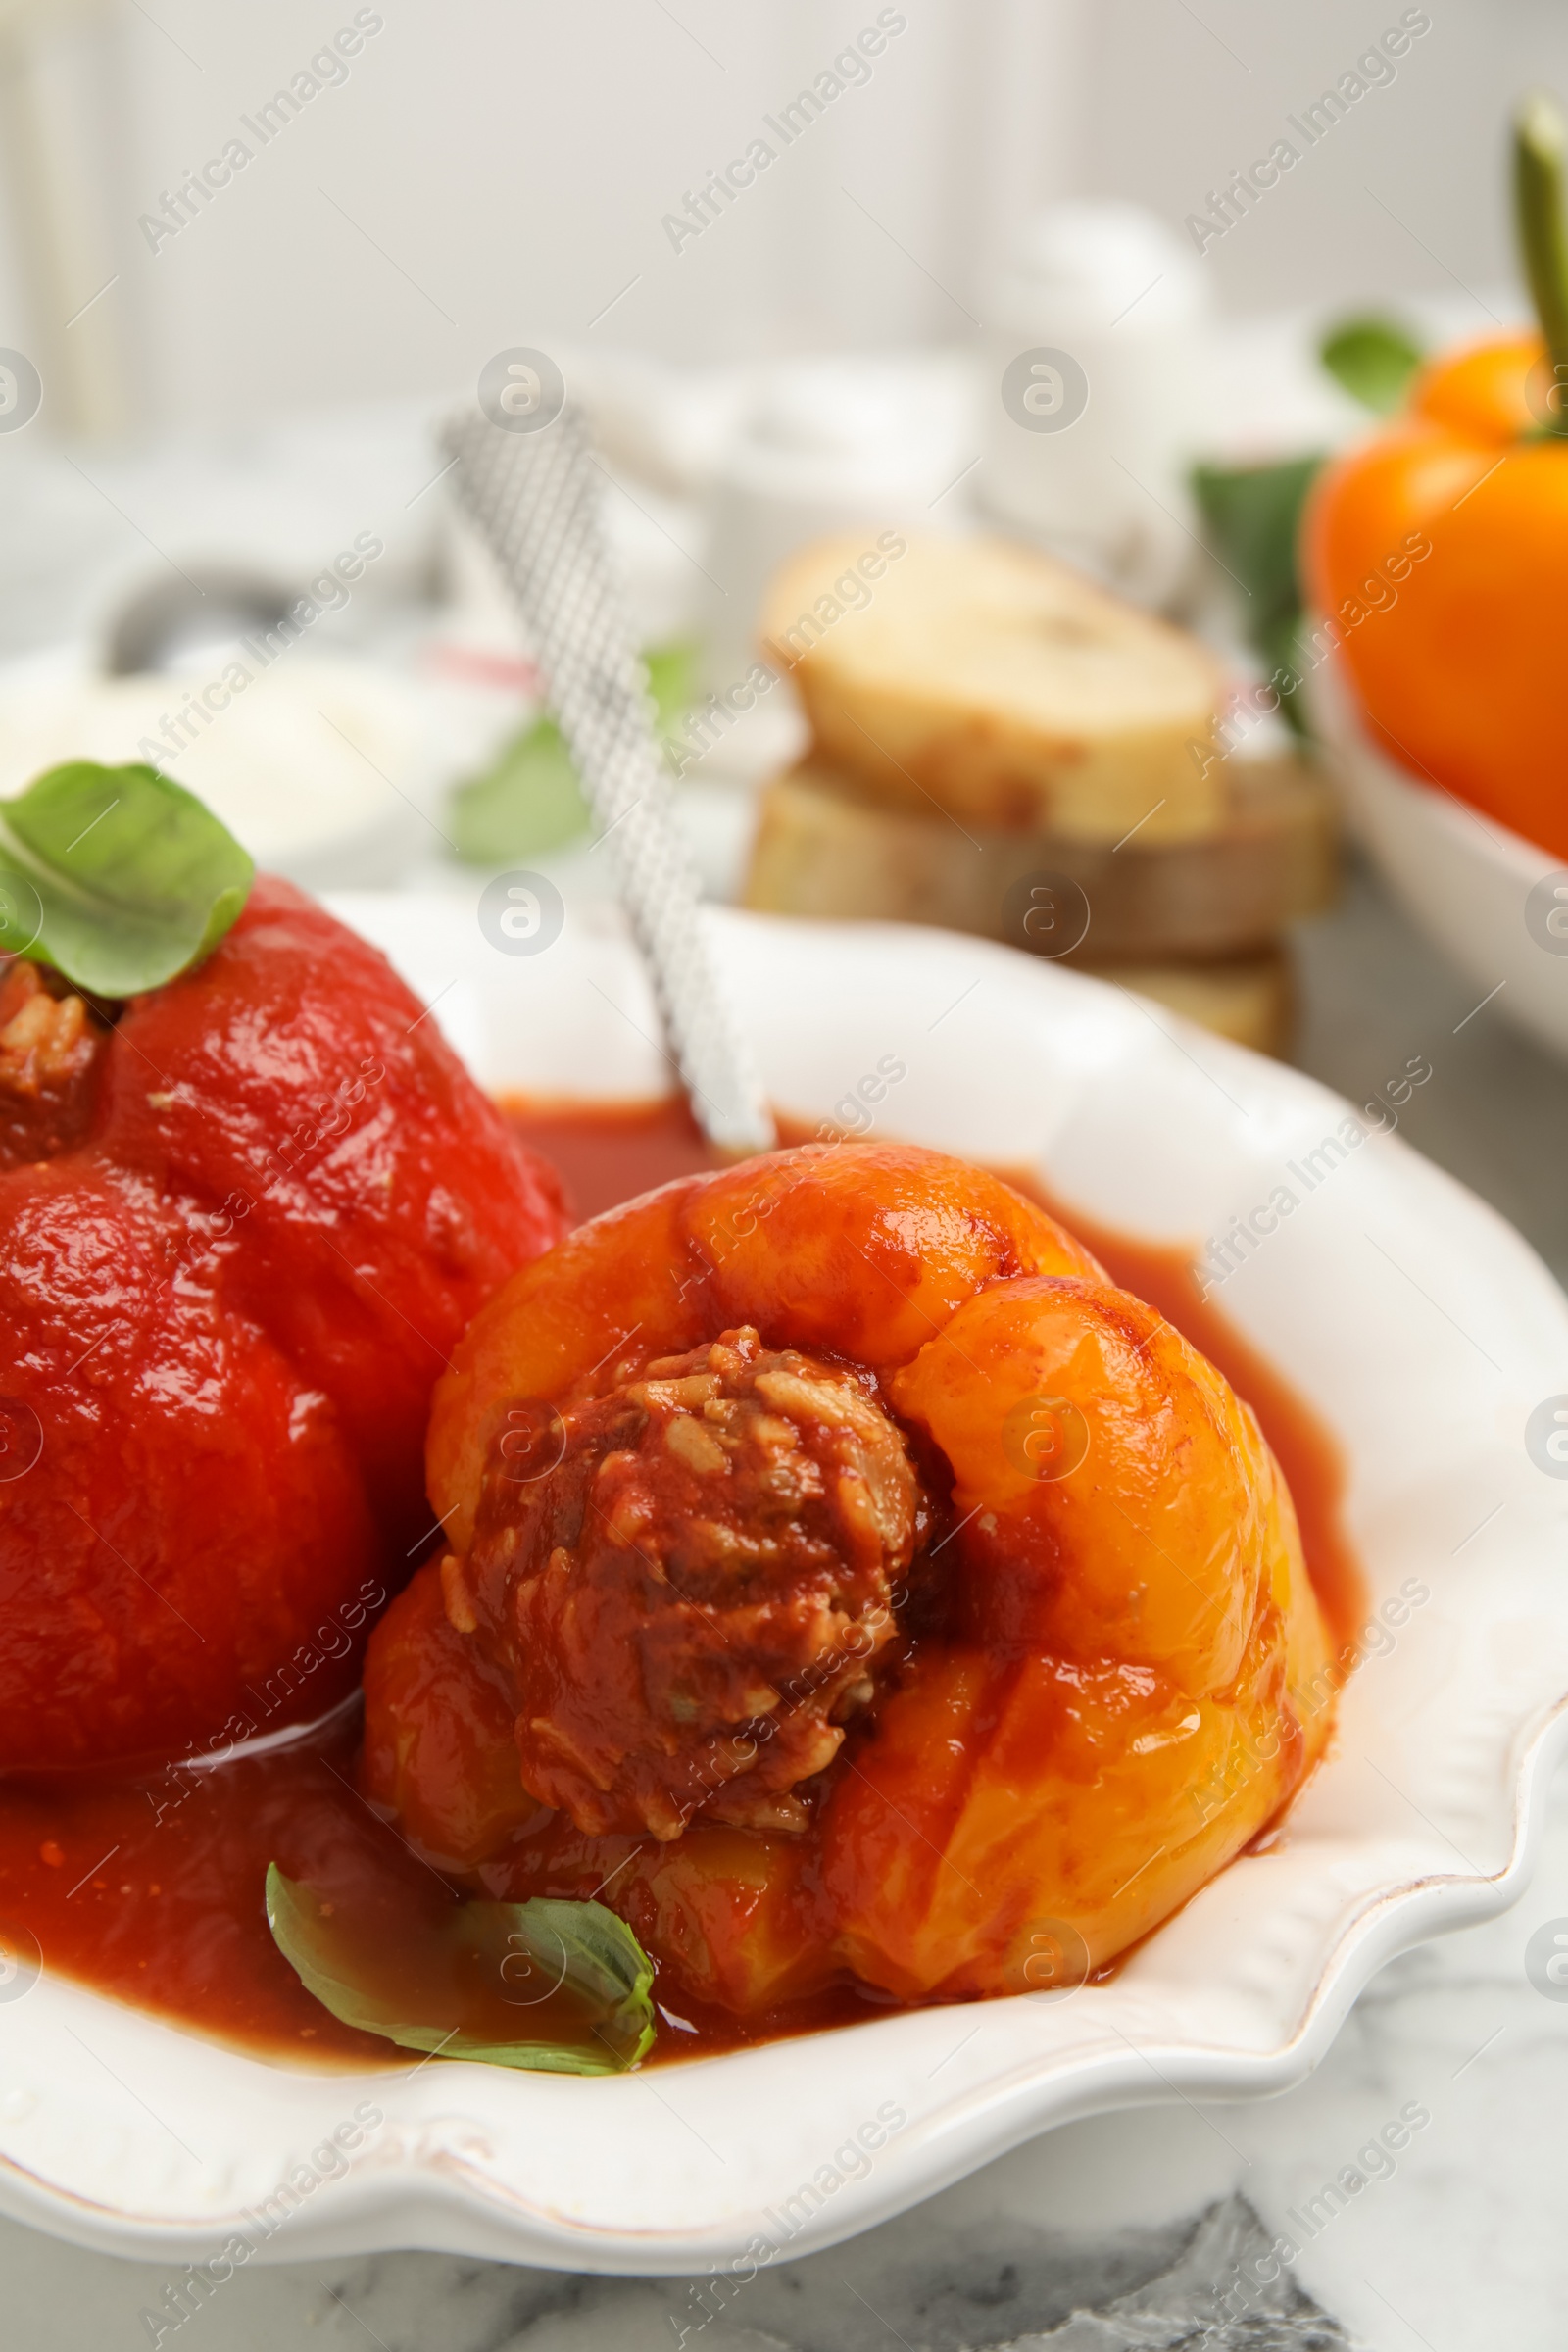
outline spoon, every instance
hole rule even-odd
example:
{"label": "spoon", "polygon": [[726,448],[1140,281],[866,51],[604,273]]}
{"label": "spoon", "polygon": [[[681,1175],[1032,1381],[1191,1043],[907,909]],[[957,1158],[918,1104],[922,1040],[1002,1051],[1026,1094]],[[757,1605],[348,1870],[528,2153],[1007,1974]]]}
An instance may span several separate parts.
{"label": "spoon", "polygon": [[736,1156],[773,1149],[778,1139],[749,1049],[729,1014],[689,858],[677,831],[669,781],[656,737],[652,702],[602,525],[601,483],[582,411],[568,405],[538,430],[508,430],[477,410],[451,417],[441,434],[459,502],[491,552],[517,605],[540,667],[545,696],[570,750],[584,794],[612,858],[621,903],[646,966],[674,1060],[699,1126],[715,1146]]}
{"label": "spoon", "polygon": [[122,604],[107,627],[102,666],[111,677],[175,669],[196,656],[236,645],[248,635],[266,635],[287,619],[300,593],[257,572],[217,565],[172,579],[160,579],[137,589]]}

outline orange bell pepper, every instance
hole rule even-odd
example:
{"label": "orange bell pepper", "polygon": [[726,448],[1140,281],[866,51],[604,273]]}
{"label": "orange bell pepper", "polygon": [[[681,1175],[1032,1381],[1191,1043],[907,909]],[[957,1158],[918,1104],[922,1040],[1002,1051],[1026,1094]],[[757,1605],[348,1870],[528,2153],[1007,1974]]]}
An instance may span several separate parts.
{"label": "orange bell pepper", "polygon": [[858,1983],[906,2001],[1061,1988],[1138,1941],[1227,1864],[1293,1794],[1329,1739],[1337,1678],[1287,1489],[1250,1409],[1155,1310],[1115,1287],[1072,1236],[996,1177],[918,1147],[847,1142],[785,1152],[670,1184],[582,1227],[502,1288],[454,1350],[429,1424],[430,1493],[453,1548],[406,1590],[376,1633],[367,1669],[365,1790],[428,1856],[494,1898],[592,1897],[621,1915],[680,1997],[753,2018],[835,1984]]}
{"label": "orange bell pepper", "polygon": [[1543,332],[1487,340],[1434,360],[1416,377],[1406,409],[1388,430],[1328,466],[1314,485],[1303,519],[1302,567],[1311,603],[1334,624],[1343,661],[1372,736],[1409,772],[1452,793],[1553,855],[1568,860],[1568,696],[1563,693],[1563,638],[1568,610],[1568,270],[1561,212],[1562,123],[1554,106],[1537,99],[1520,115],[1515,151],[1520,242]]}

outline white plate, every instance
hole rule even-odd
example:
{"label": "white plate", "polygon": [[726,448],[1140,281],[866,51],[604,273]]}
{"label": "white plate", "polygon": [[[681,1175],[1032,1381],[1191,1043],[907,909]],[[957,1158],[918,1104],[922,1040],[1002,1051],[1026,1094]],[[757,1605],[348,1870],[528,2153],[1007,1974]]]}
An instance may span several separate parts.
{"label": "white plate", "polygon": [[[1351,824],[1376,859],[1390,890],[1436,948],[1493,997],[1496,1011],[1559,1055],[1568,1056],[1568,921],[1544,883],[1568,882],[1568,871],[1553,856],[1391,760],[1366,733],[1347,681],[1335,664],[1326,664],[1313,681],[1313,712],[1335,752]],[[1557,930],[1546,929],[1547,915],[1556,915]]]}
{"label": "white plate", "polygon": [[[1285,2089],[1315,2064],[1372,1972],[1423,1937],[1493,1915],[1522,1891],[1568,1691],[1564,1485],[1525,1450],[1530,1413],[1568,1388],[1568,1302],[1505,1223],[1394,1138],[1368,1137],[1309,1193],[1287,1173],[1347,1119],[1347,1105],[1298,1074],[1203,1036],[1109,988],[1003,949],[922,929],[813,926],[730,914],[715,919],[737,999],[776,1102],[817,1118],[889,1054],[908,1067],[875,1113],[883,1132],[1042,1171],[1057,1195],[1129,1233],[1200,1241],[1292,1183],[1301,1202],[1222,1289],[1225,1306],[1337,1432],[1350,1463],[1349,1519],[1379,1603],[1413,1577],[1431,1592],[1349,1685],[1337,1745],[1271,1852],[1235,1863],[1144,1946],[1114,1981],[1054,2004],[1029,1998],[872,2018],[848,2030],[627,2078],[586,2082],[438,2062],[369,2074],[297,2074],[214,2045],[47,1976],[0,2009],[0,2208],[97,2248],[189,2260],[243,2234],[261,2259],[300,2259],[410,2244],[600,2272],[680,2273],[799,2253],[865,2229],[1064,2119],[1155,2099],[1246,2099]],[[489,1084],[626,1096],[659,1091],[663,1069],[646,982],[611,916],[574,918],[547,954],[503,957],[459,903],[368,897],[338,907],[381,943]],[[366,2100],[385,2115],[347,2160],[319,2149]],[[251,2217],[293,2201],[273,2237]]]}

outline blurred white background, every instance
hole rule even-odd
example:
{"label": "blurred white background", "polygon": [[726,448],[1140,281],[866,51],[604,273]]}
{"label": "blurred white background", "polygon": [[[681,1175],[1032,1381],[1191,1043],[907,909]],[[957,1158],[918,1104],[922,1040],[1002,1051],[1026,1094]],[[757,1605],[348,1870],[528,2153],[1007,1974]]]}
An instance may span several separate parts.
{"label": "blurred white background", "polygon": [[[79,421],[103,429],[230,425],[304,408],[466,386],[498,346],[557,336],[705,362],[790,351],[967,339],[983,317],[989,257],[1029,205],[1069,194],[1130,196],[1178,226],[1402,14],[1356,0],[913,0],[866,84],[849,90],[706,232],[674,252],[661,220],[878,15],[873,0],[465,0],[451,7],[379,0],[383,28],[181,232],[150,251],[137,218],[221,146],[356,14],[350,0],[276,0],[263,12],[207,0],[2,0],[10,173],[0,281],[0,339],[76,372]],[[1428,291],[1494,301],[1509,270],[1501,164],[1504,113],[1522,86],[1568,81],[1568,18],[1545,0],[1431,0],[1432,28],[1253,214],[1209,247],[1203,264],[1231,311]],[[17,210],[55,177],[69,239],[43,285],[28,282]],[[18,130],[42,125],[32,153]]]}

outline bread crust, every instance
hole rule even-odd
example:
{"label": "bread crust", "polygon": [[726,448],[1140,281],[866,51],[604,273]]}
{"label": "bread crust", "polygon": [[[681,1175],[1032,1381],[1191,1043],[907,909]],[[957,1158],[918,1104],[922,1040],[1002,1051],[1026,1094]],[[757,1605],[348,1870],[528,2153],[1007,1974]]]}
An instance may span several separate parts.
{"label": "bread crust", "polygon": [[891,806],[819,759],[808,759],[765,790],[744,896],[745,905],[768,912],[930,923],[1038,950],[1042,944],[1019,919],[1032,880],[1061,876],[1083,893],[1089,924],[1076,953],[1079,960],[1137,962],[1253,956],[1273,947],[1283,925],[1320,910],[1332,897],[1337,869],[1332,795],[1315,773],[1294,760],[1226,763],[1228,800],[1220,829],[1193,841],[1150,844],[1146,829],[1119,848],[1050,834],[976,829],[924,804],[919,811]]}
{"label": "bread crust", "polygon": [[1119,600],[1049,556],[1000,540],[913,536],[868,579],[864,541],[846,534],[804,548],[780,569],[765,600],[760,628],[765,650],[794,678],[822,756],[892,806],[918,806],[924,796],[967,821],[998,831],[1055,832],[1077,841],[1112,844],[1137,825],[1153,842],[1196,838],[1223,821],[1225,785],[1206,750],[1225,682],[1219,663],[1198,640]]}

